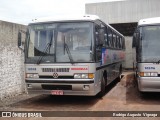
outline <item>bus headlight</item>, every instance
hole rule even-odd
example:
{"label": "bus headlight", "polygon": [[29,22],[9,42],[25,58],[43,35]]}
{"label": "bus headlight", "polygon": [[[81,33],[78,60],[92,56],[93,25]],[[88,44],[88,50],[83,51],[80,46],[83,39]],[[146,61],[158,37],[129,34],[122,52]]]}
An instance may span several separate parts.
{"label": "bus headlight", "polygon": [[147,76],[145,77],[150,76],[150,73],[146,72],[144,72],[144,76]]}
{"label": "bus headlight", "polygon": [[139,72],[139,76],[142,77],[151,77],[149,76],[154,77],[158,76],[158,73],[156,72]]}
{"label": "bus headlight", "polygon": [[39,78],[39,76],[40,75],[36,74],[27,73],[26,76],[26,78]]}
{"label": "bus headlight", "polygon": [[89,79],[87,78],[92,79],[94,78],[94,74],[92,73],[86,74],[88,73],[76,73],[78,74],[74,74],[74,78],[77,79]]}
{"label": "bus headlight", "polygon": [[87,79],[88,78],[88,74],[82,74],[82,79]]}
{"label": "bus headlight", "polygon": [[76,79],[80,79],[81,78],[81,74],[75,74],[74,77]]}
{"label": "bus headlight", "polygon": [[153,76],[158,76],[158,73],[154,72],[151,72],[150,75]]}

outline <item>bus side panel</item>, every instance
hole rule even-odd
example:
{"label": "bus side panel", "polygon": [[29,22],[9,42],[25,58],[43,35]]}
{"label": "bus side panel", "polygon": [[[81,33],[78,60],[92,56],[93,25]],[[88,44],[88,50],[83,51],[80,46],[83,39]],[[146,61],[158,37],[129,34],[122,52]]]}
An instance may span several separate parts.
{"label": "bus side panel", "polygon": [[[111,49],[102,48],[102,58],[101,67],[104,69],[101,69],[102,74],[105,70],[107,73],[107,84],[111,83],[114,80],[118,77],[120,76],[120,72],[122,72],[122,70],[124,62],[125,54],[123,50],[119,50]],[[104,66],[106,67],[103,67]]]}

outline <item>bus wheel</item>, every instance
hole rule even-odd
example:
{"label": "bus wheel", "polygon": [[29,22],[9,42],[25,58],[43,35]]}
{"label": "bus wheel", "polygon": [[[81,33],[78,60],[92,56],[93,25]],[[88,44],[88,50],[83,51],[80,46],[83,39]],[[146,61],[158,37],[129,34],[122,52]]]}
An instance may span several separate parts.
{"label": "bus wheel", "polygon": [[117,81],[120,82],[122,73],[122,66],[120,66],[119,70],[119,74],[117,78]]}
{"label": "bus wheel", "polygon": [[106,84],[104,77],[103,77],[101,81],[101,91],[99,92],[97,96],[100,97],[100,98],[104,96],[106,92],[106,86],[105,82]]}
{"label": "bus wheel", "polygon": [[123,74],[122,73],[122,64],[119,69],[119,75]]}

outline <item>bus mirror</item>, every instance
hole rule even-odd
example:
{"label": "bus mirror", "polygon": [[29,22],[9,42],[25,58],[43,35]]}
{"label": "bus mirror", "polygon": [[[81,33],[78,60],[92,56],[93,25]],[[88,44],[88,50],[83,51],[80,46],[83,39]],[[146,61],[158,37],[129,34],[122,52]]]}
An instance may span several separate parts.
{"label": "bus mirror", "polygon": [[132,43],[132,48],[133,48],[137,47],[138,39],[140,35],[138,34],[140,33],[134,33]]}
{"label": "bus mirror", "polygon": [[99,30],[100,31],[96,32],[95,33],[97,39],[96,40],[96,45],[99,46],[103,46],[105,42],[104,30],[103,29],[99,29]]}
{"label": "bus mirror", "polygon": [[100,39],[99,45],[102,46],[103,46],[105,42],[105,38],[104,31],[105,30],[101,29],[99,31],[99,41]]}
{"label": "bus mirror", "polygon": [[134,36],[133,37],[132,44],[132,48],[135,48],[136,46],[136,40]]}
{"label": "bus mirror", "polygon": [[22,37],[21,32],[18,32],[18,47],[22,46],[22,39],[21,41]]}
{"label": "bus mirror", "polygon": [[20,31],[18,33],[18,46],[23,52],[24,50],[22,42],[22,35]]}

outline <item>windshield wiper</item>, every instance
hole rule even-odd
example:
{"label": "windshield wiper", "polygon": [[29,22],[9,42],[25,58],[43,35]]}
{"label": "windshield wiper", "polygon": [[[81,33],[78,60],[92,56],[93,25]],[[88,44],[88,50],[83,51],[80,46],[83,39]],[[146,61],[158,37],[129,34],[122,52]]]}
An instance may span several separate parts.
{"label": "windshield wiper", "polygon": [[64,41],[64,46],[67,52],[69,59],[72,64],[74,63],[74,61],[71,54],[70,50],[68,46],[69,45],[65,43],[65,38]]}
{"label": "windshield wiper", "polygon": [[47,44],[43,52],[43,56],[42,54],[37,61],[37,64],[40,64],[43,58],[49,50],[49,54],[50,53],[50,49],[52,45],[53,38],[53,34],[52,32],[50,42]]}

